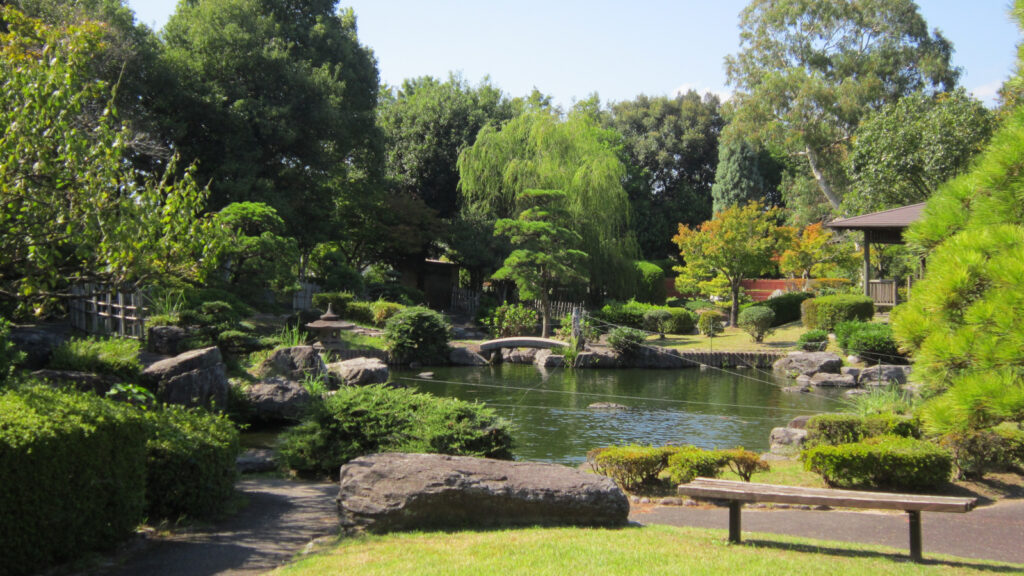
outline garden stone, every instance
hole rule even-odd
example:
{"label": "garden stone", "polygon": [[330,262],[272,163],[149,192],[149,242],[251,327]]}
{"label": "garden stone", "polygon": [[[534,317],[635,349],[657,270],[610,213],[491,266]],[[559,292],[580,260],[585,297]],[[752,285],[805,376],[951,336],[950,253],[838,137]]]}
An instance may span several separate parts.
{"label": "garden stone", "polygon": [[593,351],[589,352],[582,352],[577,355],[575,364],[575,368],[614,368],[619,367],[619,358],[613,353],[609,351]]}
{"label": "garden stone", "polygon": [[885,386],[894,383],[902,385],[906,383],[911,372],[911,367],[903,365],[877,365],[862,370],[858,381],[863,386]]}
{"label": "garden stone", "polygon": [[555,354],[550,350],[539,350],[534,359],[534,364],[539,367],[544,368],[548,368],[563,367],[565,364],[565,357],[562,355]]}
{"label": "garden stone", "polygon": [[776,361],[773,365],[773,370],[778,374],[793,377],[800,375],[814,376],[819,373],[828,373],[839,374],[842,364],[841,358],[834,353],[826,352],[792,352],[786,356]]}
{"label": "garden stone", "polygon": [[343,384],[349,386],[360,386],[388,382],[390,375],[388,367],[384,362],[376,358],[367,358],[363,357],[334,363],[327,366],[330,375]]}
{"label": "garden stone", "polygon": [[387,453],[359,457],[341,467],[338,506],[341,527],[347,531],[389,532],[402,530],[447,529],[548,525],[620,526],[627,524],[629,505],[627,497],[609,478],[555,464],[531,462],[518,462],[448,455]]}
{"label": "garden stone", "polygon": [[25,358],[21,366],[30,369],[39,369],[45,367],[52,356],[54,350],[68,339],[67,328],[48,325],[46,326],[16,326],[11,329],[8,339],[16,348],[25,353]]}
{"label": "garden stone", "polygon": [[854,380],[858,380],[862,369],[848,366],[842,366],[840,373],[844,375],[848,375],[853,376]]}
{"label": "garden stone", "polygon": [[44,369],[31,372],[34,378],[56,387],[69,384],[78,390],[96,393],[100,395],[104,395],[121,380],[113,376],[74,371]]}
{"label": "garden stone", "polygon": [[621,404],[610,402],[597,402],[591,404],[587,406],[588,409],[597,410],[620,411],[628,410],[629,407]]}
{"label": "garden stone", "polygon": [[502,350],[502,360],[506,362],[522,364],[532,364],[538,351],[536,348],[527,348],[523,349],[519,348],[509,349],[507,348]]}
{"label": "garden stone", "polygon": [[786,428],[806,429],[807,423],[813,417],[809,415],[801,415],[795,417],[787,424]]}
{"label": "garden stone", "polygon": [[253,419],[265,423],[276,423],[295,422],[299,421],[311,399],[309,392],[299,383],[280,377],[271,377],[266,380],[251,385],[243,392],[254,411]]}
{"label": "garden stone", "polygon": [[682,357],[666,349],[654,347],[642,347],[635,350],[626,358],[621,359],[620,364],[628,367],[648,369],[680,369],[689,366],[690,363],[685,361]]}
{"label": "garden stone", "polygon": [[805,387],[811,387],[812,383],[811,377],[806,375],[802,374],[796,378],[796,382],[798,386]]}
{"label": "garden stone", "polygon": [[181,342],[187,337],[187,333],[183,328],[176,326],[151,326],[147,332],[147,350],[154,353],[163,355],[172,356],[179,354]]}
{"label": "garden stone", "polygon": [[856,381],[853,376],[849,375],[826,373],[816,373],[811,379],[812,386],[817,387],[842,387],[846,388],[856,386]]}
{"label": "garden stone", "polygon": [[461,366],[484,366],[489,363],[483,356],[465,347],[457,346],[452,346],[449,356],[449,362],[454,365]]}
{"label": "garden stone", "polygon": [[783,387],[781,390],[788,393],[808,393],[812,390],[810,385],[797,385],[795,386]]}
{"label": "garden stone", "polygon": [[301,381],[307,376],[316,378],[327,374],[327,369],[317,350],[311,346],[295,346],[274,351],[267,359],[262,362],[257,371],[261,377],[272,376],[281,376],[290,380]]}
{"label": "garden stone", "polygon": [[771,430],[769,440],[771,453],[781,455],[792,455],[797,453],[802,449],[808,433],[806,429],[783,427],[776,427]]}
{"label": "garden stone", "polygon": [[194,350],[154,363],[143,371],[141,380],[156,396],[162,402],[187,406],[224,407],[227,400],[229,385],[226,375],[226,369],[219,350],[216,346],[203,349]]}

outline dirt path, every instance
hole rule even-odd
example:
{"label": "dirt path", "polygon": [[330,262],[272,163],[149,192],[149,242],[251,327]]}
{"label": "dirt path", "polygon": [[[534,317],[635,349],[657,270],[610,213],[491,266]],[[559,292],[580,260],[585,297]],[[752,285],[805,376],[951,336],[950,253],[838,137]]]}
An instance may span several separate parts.
{"label": "dirt path", "polygon": [[334,499],[338,489],[334,483],[315,483],[263,477],[241,479],[237,486],[249,502],[238,514],[211,528],[178,532],[165,537],[155,537],[120,561],[120,565],[91,573],[113,576],[210,576],[214,575],[233,576],[262,574],[289,561],[313,539],[337,533],[338,521]]}

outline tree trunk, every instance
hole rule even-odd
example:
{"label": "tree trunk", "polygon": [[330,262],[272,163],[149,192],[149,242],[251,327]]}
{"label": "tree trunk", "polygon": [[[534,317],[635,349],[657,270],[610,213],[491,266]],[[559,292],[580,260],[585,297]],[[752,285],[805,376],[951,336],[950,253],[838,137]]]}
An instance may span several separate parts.
{"label": "tree trunk", "polygon": [[811,171],[818,186],[834,209],[838,209],[840,205],[840,200],[836,194],[824,173],[819,165],[817,154],[811,147],[807,146],[805,149]]}
{"label": "tree trunk", "polygon": [[541,337],[546,338],[549,336],[550,324],[549,320],[550,318],[550,306],[549,297],[546,290],[542,291],[541,298],[542,331]]}
{"label": "tree trunk", "polygon": [[738,319],[739,300],[740,280],[731,283],[731,296],[730,319],[730,324],[732,327],[736,327]]}

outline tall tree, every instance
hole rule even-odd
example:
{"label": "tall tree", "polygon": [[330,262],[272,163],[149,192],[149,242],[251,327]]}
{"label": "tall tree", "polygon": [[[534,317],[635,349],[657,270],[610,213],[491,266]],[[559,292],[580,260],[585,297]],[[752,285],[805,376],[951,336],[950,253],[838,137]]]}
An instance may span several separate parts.
{"label": "tall tree", "polygon": [[521,297],[541,301],[542,337],[550,336],[551,314],[551,300],[554,290],[586,282],[585,264],[588,254],[578,249],[582,242],[581,236],[566,227],[570,220],[566,205],[568,198],[565,192],[558,190],[540,190],[528,189],[518,194],[520,204],[529,206],[514,219],[499,219],[495,225],[495,235],[507,237],[514,249],[492,277],[499,280],[511,280],[516,283]]}
{"label": "tall tree", "polygon": [[844,206],[853,214],[861,214],[926,201],[942,183],[966,170],[971,160],[987,144],[995,125],[994,114],[978,101],[961,90],[933,96],[919,93],[908,96],[884,107],[861,123],[856,131],[850,159],[851,189],[844,199]]}
{"label": "tall tree", "polygon": [[97,23],[48,26],[5,6],[1,18],[7,29],[0,37],[0,121],[6,127],[0,139],[0,254],[0,296],[19,302],[23,311],[46,311],[41,305],[68,294],[68,284],[78,281],[99,281],[123,286],[151,281],[165,275],[198,279],[204,271],[205,255],[216,245],[209,221],[198,218],[206,197],[187,172],[177,182],[167,172],[161,180],[137,173],[128,162],[127,144],[134,136],[117,120],[110,87],[95,76],[92,66],[103,35]]}
{"label": "tall tree", "polygon": [[[638,96],[633,100],[615,103],[601,116],[606,126],[622,135],[624,160],[629,169],[626,187],[634,213],[633,228],[645,258],[659,259],[673,251],[669,239],[680,222],[690,225],[699,224],[712,215],[711,187],[714,180],[718,154],[718,138],[724,125],[717,96],[709,94],[703,96],[692,90],[673,98]],[[590,105],[590,114],[594,115],[591,99],[578,105],[578,110]]]}
{"label": "tall tree", "polygon": [[585,117],[573,115],[563,122],[551,110],[533,108],[499,128],[488,126],[482,130],[473,146],[464,151],[459,160],[460,190],[467,215],[486,219],[513,218],[527,208],[521,192],[532,189],[564,190],[571,223],[568,227],[582,237],[581,249],[589,255],[587,271],[591,287],[591,297],[597,299],[605,296],[628,297],[636,287],[633,262],[637,255],[636,242],[630,229],[630,210],[628,198],[621,185],[626,171],[616,152],[619,141],[618,134],[601,128]]}
{"label": "tall tree", "polygon": [[685,277],[696,278],[709,275],[723,279],[728,285],[731,298],[730,323],[735,326],[738,318],[739,308],[739,294],[742,280],[767,272],[774,267],[773,259],[788,240],[787,229],[777,226],[778,213],[776,209],[765,209],[763,205],[755,202],[742,207],[736,206],[730,207],[716,214],[714,218],[693,229],[683,224],[679,225],[678,234],[671,239],[678,246],[685,265],[680,270]]}
{"label": "tall tree", "polygon": [[719,159],[711,192],[713,200],[713,212],[717,213],[731,206],[747,204],[751,202],[764,201],[768,185],[761,171],[759,154],[749,142],[741,138],[722,139],[719,151]]}
{"label": "tall tree", "polygon": [[753,0],[740,14],[740,52],[725,59],[728,82],[736,88],[734,121],[748,134],[755,135],[804,160],[818,188],[833,210],[839,208],[844,191],[843,168],[850,138],[865,114],[915,91],[948,91],[954,88],[960,72],[949,64],[953,45],[938,32],[930,33],[913,0]]}
{"label": "tall tree", "polygon": [[198,160],[200,179],[211,182],[211,208],[218,209],[232,202],[263,202],[274,208],[287,225],[287,234],[296,238],[302,251],[308,253],[317,242],[334,238],[345,231],[324,216],[332,213],[339,195],[344,195],[354,180],[379,176],[380,140],[375,121],[379,77],[371,51],[359,44],[353,11],[335,12],[336,0],[205,0],[181,2],[163,30],[164,58],[178,76],[182,89],[170,93],[158,104],[166,118],[169,137],[187,160]]}
{"label": "tall tree", "polygon": [[488,124],[499,125],[512,118],[513,112],[511,102],[486,78],[475,88],[458,75],[450,75],[445,83],[429,76],[404,81],[400,88],[388,90],[382,96],[377,116],[386,141],[386,172],[396,190],[403,194],[420,198],[442,218],[452,218],[457,214],[458,176],[457,160],[460,153],[474,143],[481,128]]}

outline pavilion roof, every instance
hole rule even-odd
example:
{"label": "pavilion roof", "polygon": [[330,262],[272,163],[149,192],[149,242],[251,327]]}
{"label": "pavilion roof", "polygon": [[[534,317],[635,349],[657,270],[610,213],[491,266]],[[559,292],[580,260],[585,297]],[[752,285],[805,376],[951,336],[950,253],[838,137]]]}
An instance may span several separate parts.
{"label": "pavilion roof", "polygon": [[837,219],[824,225],[829,228],[862,230],[884,228],[891,229],[904,229],[914,222],[919,219],[925,203],[920,203],[887,210],[848,218]]}

